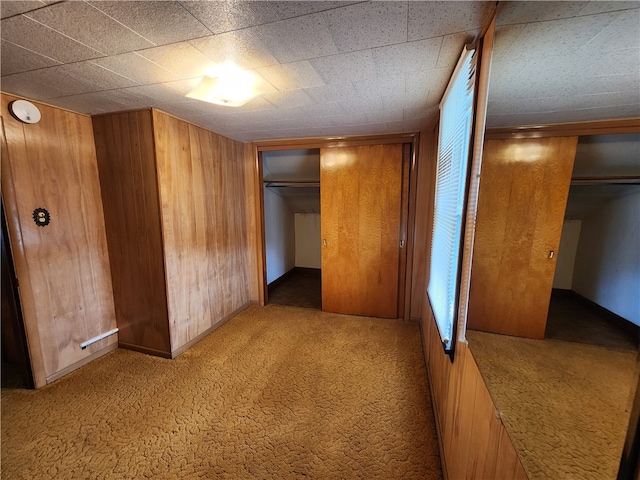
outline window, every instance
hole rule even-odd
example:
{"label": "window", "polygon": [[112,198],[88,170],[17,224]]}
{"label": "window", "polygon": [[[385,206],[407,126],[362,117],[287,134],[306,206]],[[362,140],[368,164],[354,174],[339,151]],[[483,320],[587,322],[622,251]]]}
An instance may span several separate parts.
{"label": "window", "polygon": [[440,124],[438,144],[434,214],[432,237],[429,285],[427,293],[441,337],[445,351],[452,353],[455,342],[459,288],[460,256],[463,234],[463,223],[465,212],[468,168],[470,161],[475,85],[475,48],[466,46],[461,56],[440,104]]}

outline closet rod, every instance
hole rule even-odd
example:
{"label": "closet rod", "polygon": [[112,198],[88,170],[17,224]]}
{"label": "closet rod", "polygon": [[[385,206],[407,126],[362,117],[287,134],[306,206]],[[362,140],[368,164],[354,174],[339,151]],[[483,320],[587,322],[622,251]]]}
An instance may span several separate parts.
{"label": "closet rod", "polygon": [[266,187],[288,187],[301,188],[316,187],[320,187],[320,181],[265,181],[264,183]]}

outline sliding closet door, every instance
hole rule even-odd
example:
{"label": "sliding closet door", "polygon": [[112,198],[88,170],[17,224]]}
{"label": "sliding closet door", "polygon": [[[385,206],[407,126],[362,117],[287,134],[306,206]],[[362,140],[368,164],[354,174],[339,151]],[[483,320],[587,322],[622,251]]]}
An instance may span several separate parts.
{"label": "sliding closet door", "polygon": [[380,145],[321,149],[321,226],[323,243],[322,250],[322,297],[323,311],[392,318],[398,317],[398,289],[403,156],[401,144]]}

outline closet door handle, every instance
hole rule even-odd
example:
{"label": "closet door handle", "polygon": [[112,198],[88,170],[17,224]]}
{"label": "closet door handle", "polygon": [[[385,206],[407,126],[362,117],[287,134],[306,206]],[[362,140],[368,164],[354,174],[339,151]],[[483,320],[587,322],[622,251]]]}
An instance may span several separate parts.
{"label": "closet door handle", "polygon": [[325,239],[323,239],[323,245],[326,246],[327,246],[327,240]]}

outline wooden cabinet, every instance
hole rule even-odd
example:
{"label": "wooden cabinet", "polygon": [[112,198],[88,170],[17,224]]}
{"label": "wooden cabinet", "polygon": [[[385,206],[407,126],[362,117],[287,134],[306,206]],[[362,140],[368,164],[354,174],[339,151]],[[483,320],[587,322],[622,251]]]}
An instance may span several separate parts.
{"label": "wooden cabinet", "polygon": [[247,208],[245,200],[245,145],[203,129],[154,109],[97,116],[93,119],[111,263],[120,346],[166,357],[175,357],[249,303],[249,246],[247,234]]}
{"label": "wooden cabinet", "polygon": [[324,311],[390,318],[398,318],[399,281],[401,257],[400,243],[404,238],[401,228],[402,220],[406,215],[406,206],[403,201],[403,144],[398,144],[321,148],[321,226],[323,243],[322,250],[322,302]]}
{"label": "wooden cabinet", "polygon": [[[23,124],[8,113],[8,106],[16,97],[3,94],[1,116],[6,142],[2,150],[2,195],[6,213],[34,382],[36,387],[41,387],[93,359],[117,347],[116,336],[112,335],[82,349],[80,344],[112,330],[116,325],[95,148],[90,117],[38,103],[42,119],[36,124]],[[44,208],[50,213],[50,223],[43,227],[34,222],[33,213],[36,208]]]}
{"label": "wooden cabinet", "polygon": [[471,276],[468,321],[468,328],[504,334],[540,339],[544,336],[558,249],[577,144],[577,137],[557,137],[553,138],[494,139],[485,141],[478,203],[477,220]]}

